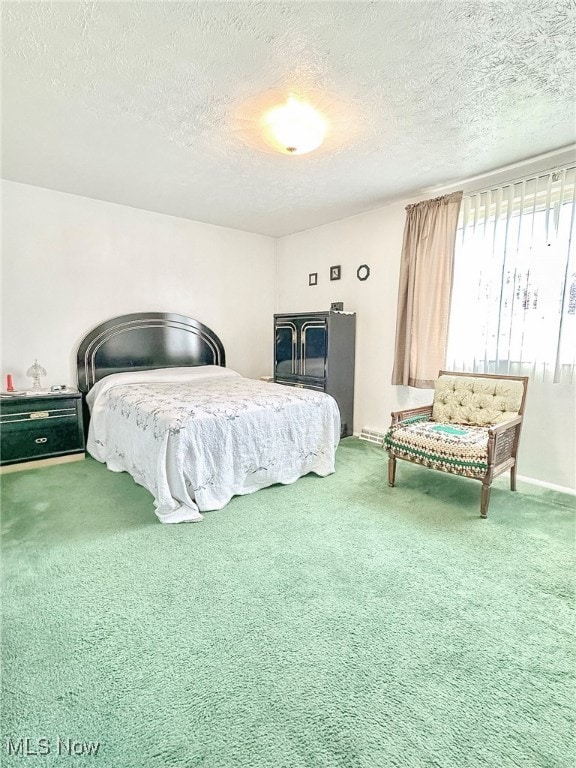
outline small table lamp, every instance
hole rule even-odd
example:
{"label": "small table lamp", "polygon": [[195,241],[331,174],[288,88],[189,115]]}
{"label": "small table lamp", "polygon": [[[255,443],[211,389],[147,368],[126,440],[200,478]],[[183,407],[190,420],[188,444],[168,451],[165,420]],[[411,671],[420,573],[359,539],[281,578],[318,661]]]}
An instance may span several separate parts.
{"label": "small table lamp", "polygon": [[28,368],[25,375],[32,377],[33,382],[32,390],[38,390],[42,389],[40,381],[40,376],[46,376],[47,374],[46,370],[35,360],[33,365]]}

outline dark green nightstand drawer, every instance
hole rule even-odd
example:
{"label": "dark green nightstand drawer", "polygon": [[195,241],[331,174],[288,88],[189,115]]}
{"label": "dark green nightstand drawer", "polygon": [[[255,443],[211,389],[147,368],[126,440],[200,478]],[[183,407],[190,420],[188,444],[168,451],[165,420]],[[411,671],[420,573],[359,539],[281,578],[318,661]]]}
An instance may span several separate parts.
{"label": "dark green nightstand drawer", "polygon": [[31,421],[40,414],[46,413],[52,417],[67,415],[74,416],[77,410],[78,398],[62,398],[54,399],[47,396],[43,398],[15,398],[9,401],[1,401],[0,423],[3,424],[15,421],[20,421],[24,422]]}
{"label": "dark green nightstand drawer", "polygon": [[18,429],[13,429],[11,424],[2,424],[1,455],[1,462],[23,461],[38,458],[46,458],[53,455],[59,455],[83,450],[83,442],[79,433],[77,421],[74,417],[60,420],[57,424],[47,420],[43,423],[27,423]]}

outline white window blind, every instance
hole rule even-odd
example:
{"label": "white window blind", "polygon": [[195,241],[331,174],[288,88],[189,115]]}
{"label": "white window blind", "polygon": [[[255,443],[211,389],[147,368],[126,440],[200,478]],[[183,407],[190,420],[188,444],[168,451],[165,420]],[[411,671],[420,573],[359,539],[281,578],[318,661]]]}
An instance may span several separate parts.
{"label": "white window blind", "polygon": [[566,383],[575,381],[576,347],[575,166],[571,166],[463,197],[456,243],[447,360],[447,367],[453,370],[519,375],[528,375],[537,380]]}

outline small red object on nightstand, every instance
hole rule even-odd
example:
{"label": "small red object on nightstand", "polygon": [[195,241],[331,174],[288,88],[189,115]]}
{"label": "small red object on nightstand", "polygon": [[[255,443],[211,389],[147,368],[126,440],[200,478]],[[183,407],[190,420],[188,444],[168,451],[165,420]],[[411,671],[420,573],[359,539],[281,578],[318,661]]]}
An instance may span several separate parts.
{"label": "small red object on nightstand", "polygon": [[11,374],[7,374],[6,381],[6,389],[9,393],[14,391],[13,379]]}

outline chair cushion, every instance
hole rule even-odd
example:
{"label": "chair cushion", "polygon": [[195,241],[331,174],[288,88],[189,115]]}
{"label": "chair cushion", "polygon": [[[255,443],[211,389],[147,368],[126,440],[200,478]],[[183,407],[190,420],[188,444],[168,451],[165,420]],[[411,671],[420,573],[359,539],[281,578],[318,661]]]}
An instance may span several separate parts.
{"label": "chair cushion", "polygon": [[470,477],[481,478],[485,475],[488,468],[487,458],[488,426],[478,426],[441,424],[427,420],[414,420],[409,423],[403,422],[390,428],[385,438],[385,447],[393,452],[395,456],[436,469]]}
{"label": "chair cushion", "polygon": [[523,385],[521,381],[505,379],[442,375],[436,380],[432,418],[435,422],[477,425],[489,425],[509,420],[518,415],[523,395]]}

